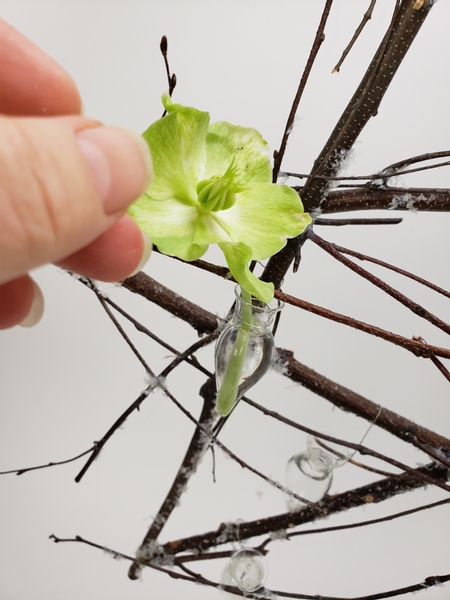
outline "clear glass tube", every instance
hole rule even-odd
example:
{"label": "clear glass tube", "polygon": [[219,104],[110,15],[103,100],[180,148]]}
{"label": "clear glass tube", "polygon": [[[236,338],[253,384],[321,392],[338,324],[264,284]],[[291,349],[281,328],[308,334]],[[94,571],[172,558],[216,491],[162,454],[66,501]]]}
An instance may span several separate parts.
{"label": "clear glass tube", "polygon": [[[303,452],[296,454],[289,459],[286,469],[286,482],[289,489],[310,502],[318,502],[327,494],[332,483],[334,469],[344,465],[354,453],[354,451],[344,447],[310,435],[307,439],[307,447]],[[287,505],[289,510],[293,511],[302,509],[306,504],[288,495]]]}
{"label": "clear glass tube", "polygon": [[[233,554],[222,575],[222,583],[229,585],[234,585],[244,592],[254,592],[263,586],[267,575],[267,563],[262,553],[257,550],[250,548],[242,547]],[[228,593],[229,598],[237,598],[238,596]]]}
{"label": "clear glass tube", "polygon": [[237,400],[265,374],[271,366],[273,358],[274,342],[271,328],[277,312],[282,309],[283,303],[274,300],[273,306],[265,304],[254,298],[237,286],[235,307],[231,318],[222,331],[216,343],[215,356],[216,383],[218,391],[216,407],[220,415],[225,416],[230,413]]}

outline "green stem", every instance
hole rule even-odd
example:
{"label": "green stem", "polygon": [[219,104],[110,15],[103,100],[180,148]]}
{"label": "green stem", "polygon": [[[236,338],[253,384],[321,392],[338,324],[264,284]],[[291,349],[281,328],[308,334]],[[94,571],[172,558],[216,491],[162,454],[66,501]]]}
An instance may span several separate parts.
{"label": "green stem", "polygon": [[251,294],[241,288],[242,306],[242,319],[235,341],[216,400],[216,409],[221,416],[227,416],[231,411],[238,399],[238,389],[247,350],[252,319],[252,313]]}

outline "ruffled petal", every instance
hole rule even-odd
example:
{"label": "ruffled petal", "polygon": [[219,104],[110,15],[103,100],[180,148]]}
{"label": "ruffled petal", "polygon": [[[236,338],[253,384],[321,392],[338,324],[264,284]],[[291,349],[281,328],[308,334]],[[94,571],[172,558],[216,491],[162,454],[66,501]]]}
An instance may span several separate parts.
{"label": "ruffled petal", "polygon": [[271,181],[271,170],[268,153],[268,145],[259,132],[254,129],[237,126],[226,122],[219,122],[210,124],[206,138],[206,166],[204,179],[208,179],[218,175],[223,175],[227,170],[232,162],[239,175],[239,182],[243,185],[253,182],[267,183]]}
{"label": "ruffled petal", "polygon": [[196,109],[172,103],[168,95],[163,95],[163,102],[168,114],[154,123],[142,135],[149,145],[152,157],[154,170],[154,178],[147,192],[153,199],[160,200],[177,197],[179,201],[195,204],[197,200],[196,186],[203,177],[206,159],[205,148],[205,142],[209,121],[209,113],[203,112]]}
{"label": "ruffled petal", "polygon": [[207,250],[209,244],[199,244],[194,240],[199,215],[197,208],[183,203],[176,198],[167,199],[163,201],[157,201],[145,195],[129,207],[129,213],[135,220],[141,229],[147,232],[160,251],[165,254],[178,257],[184,260],[191,261],[200,258]]}
{"label": "ruffled petal", "polygon": [[261,183],[249,184],[247,189],[237,194],[236,204],[230,209],[215,213],[217,220],[235,243],[242,242],[251,248],[252,252],[251,259],[262,260],[271,256],[276,253],[284,247],[288,238],[296,237],[312,222],[309,214],[303,212],[303,206],[297,193],[291,188],[284,185]]}
{"label": "ruffled petal", "polygon": [[228,266],[233,277],[240,285],[244,289],[252,295],[265,303],[269,303],[273,299],[274,291],[274,284],[261,281],[249,270],[248,263],[252,258],[252,249],[243,243],[220,243],[219,246],[222,250],[225,256]]}

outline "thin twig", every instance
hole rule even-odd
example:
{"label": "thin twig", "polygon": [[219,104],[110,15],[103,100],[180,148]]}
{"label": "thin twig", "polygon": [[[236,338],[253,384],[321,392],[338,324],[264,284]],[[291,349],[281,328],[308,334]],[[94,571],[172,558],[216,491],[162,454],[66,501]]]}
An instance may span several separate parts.
{"label": "thin twig", "polygon": [[[360,444],[354,443],[334,437],[300,424],[286,417],[259,404],[244,396],[241,400],[255,408],[267,416],[269,416],[289,426],[319,438],[354,450],[362,455],[368,455],[383,461],[399,469],[406,474],[417,476],[417,470],[399,461]],[[430,484],[435,485],[450,493],[450,487],[446,484],[437,479],[435,479],[426,474],[419,474],[423,478]]]}
{"label": "thin twig", "polygon": [[316,218],[315,225],[326,226],[336,226],[359,225],[395,225],[399,224],[404,220],[401,218],[362,218],[330,219]]}
{"label": "thin twig", "polygon": [[156,387],[156,377],[154,382],[152,382],[126,410],[122,414],[109,429],[100,441],[96,442],[94,450],[89,459],[79,473],[75,478],[75,482],[79,483],[89,468],[100,453],[106,443],[112,436],[122,425],[126,420],[134,411],[139,409],[142,403]]}
{"label": "thin twig", "polygon": [[[244,592],[234,586],[217,583],[206,578],[202,575],[194,572],[181,563],[176,565],[187,574],[184,575],[175,571],[167,569],[160,565],[147,560],[142,565],[165,573],[172,578],[197,583],[225,591],[238,596],[259,600],[272,600],[274,596],[305,600],[380,600],[397,596],[416,591],[420,591],[450,581],[450,575],[436,576],[427,577],[423,582],[388,592],[383,592],[362,597],[354,598],[348,598],[312,595],[293,593],[261,588],[255,592]],[[116,559],[134,560],[133,558],[123,553],[111,549],[105,546],[87,540],[78,535],[73,538],[60,538],[53,534],[48,537],[56,543],[82,543],[103,551]]]}
{"label": "thin twig", "polygon": [[432,345],[424,345],[419,342],[404,337],[387,331],[383,329],[321,307],[282,292],[276,291],[274,296],[286,303],[308,311],[333,321],[343,324],[385,340],[408,350],[417,356],[427,358],[431,355],[440,356],[444,358],[450,358],[450,350]]}
{"label": "thin twig", "polygon": [[[349,176],[343,175],[319,176],[315,177],[324,181],[337,181],[341,182],[350,181],[370,181],[374,182],[379,181],[383,181],[382,185],[388,185],[388,181],[392,178],[442,167],[450,166],[450,161],[445,161],[437,164],[426,165],[412,169],[398,170],[393,169],[397,165],[394,165],[387,167],[381,171],[370,175]],[[291,172],[283,172],[283,176],[293,177],[299,179],[306,179],[312,175],[310,174],[299,173]],[[440,154],[446,156],[450,155],[450,153],[446,151],[447,152],[433,153],[434,154]],[[432,158],[424,158],[421,160],[429,160]],[[430,157],[431,153],[427,155],[420,155]],[[399,164],[404,164],[404,160],[403,162]]]}
{"label": "thin twig", "polygon": [[382,280],[353,262],[347,258],[337,249],[333,243],[328,242],[309,229],[307,235],[308,238],[340,262],[377,287],[403,305],[415,314],[450,335],[450,325],[431,313],[419,304],[413,301],[403,294]]}
{"label": "thin twig", "polygon": [[[295,537],[314,534],[328,533],[338,531],[343,531],[391,521],[400,518],[445,505],[450,503],[450,498],[443,500],[392,514],[382,517],[374,519],[342,525],[311,529],[293,532],[286,534],[286,539],[290,539]],[[275,538],[268,538],[256,548],[260,551],[263,551],[269,543],[273,542]],[[180,560],[182,556],[177,559]]]}
{"label": "thin twig", "polygon": [[[328,182],[321,180],[319,176],[337,175],[345,158],[368,121],[377,114],[381,102],[402,61],[429,13],[431,7],[427,2],[421,10],[413,10],[410,0],[403,0],[399,5],[397,1],[391,24],[373,58],[371,64],[314,164],[311,177],[307,180],[302,192],[302,199],[306,211],[315,213],[323,210],[328,195],[330,191]],[[263,281],[273,281],[275,288],[279,288],[293,260],[298,260],[299,245],[291,242],[269,260],[262,277]]]}
{"label": "thin twig", "polygon": [[[261,535],[293,528],[359,506],[378,503],[401,493],[418,489],[424,486],[424,481],[404,474],[400,474],[395,476],[376,481],[356,489],[326,497],[317,504],[322,511],[318,514],[315,506],[307,506],[301,510],[294,512],[288,512],[247,522],[239,522],[239,527],[233,523],[222,523],[217,530],[167,542],[159,549],[166,555],[176,555],[187,552],[206,552],[209,548],[232,542],[241,541]],[[447,474],[447,469],[433,463],[417,469],[417,471],[426,472],[434,478],[439,478],[446,482]]]}
{"label": "thin twig", "polygon": [[369,7],[364,15],[362,20],[356,30],[352,38],[347,46],[344,50],[338,62],[334,68],[333,67],[332,73],[339,72],[342,65],[345,59],[351,50],[356,41],[367,23],[371,18],[373,10],[377,0],[372,0]]}
{"label": "thin twig", "polygon": [[21,475],[29,471],[38,470],[70,463],[75,461],[84,456],[96,450],[96,444],[92,447],[82,453],[72,458],[60,461],[50,462],[46,464],[32,467],[28,467],[20,469],[16,469],[5,471],[0,472],[0,475],[11,474]]}
{"label": "thin twig", "polygon": [[[438,369],[444,376],[450,383],[450,371],[446,368],[444,364],[434,356],[429,357],[431,361]],[[412,338],[426,345],[426,341],[420,336],[415,336]]]}
{"label": "thin twig", "polygon": [[326,0],[325,4],[319,24],[307,62],[300,81],[287,121],[280,146],[279,150],[274,152],[273,182],[276,183],[290,134],[292,130],[297,110],[318,52],[325,38],[324,30],[332,6],[333,0]]}
{"label": "thin twig", "polygon": [[420,284],[431,289],[436,292],[449,298],[450,298],[450,292],[410,272],[365,254],[345,248],[339,245],[332,243],[333,247],[340,253],[347,254],[355,257],[362,261],[367,261],[392,271],[408,278],[419,283]]}
{"label": "thin twig", "polygon": [[[165,66],[168,85],[169,96],[171,96],[176,86],[177,82],[177,77],[173,72],[171,75],[168,59],[168,53],[167,55],[168,47],[168,41],[165,35],[161,39],[160,46],[160,50],[163,57]],[[162,116],[163,118],[166,113],[165,109]]]}
{"label": "thin twig", "polygon": [[280,372],[285,376],[299,383],[314,393],[324,398],[342,410],[350,412],[372,423],[376,417],[376,425],[425,452],[429,452],[431,448],[450,455],[450,440],[405,418],[392,411],[380,406],[350,389],[317,373],[312,369],[295,360],[293,353],[287,350],[277,349],[277,363],[280,367]]}
{"label": "thin twig", "polygon": [[330,214],[363,210],[378,210],[383,209],[399,211],[450,212],[450,189],[429,188],[376,187],[363,185],[353,189],[332,190],[322,202],[320,209],[322,214]]}

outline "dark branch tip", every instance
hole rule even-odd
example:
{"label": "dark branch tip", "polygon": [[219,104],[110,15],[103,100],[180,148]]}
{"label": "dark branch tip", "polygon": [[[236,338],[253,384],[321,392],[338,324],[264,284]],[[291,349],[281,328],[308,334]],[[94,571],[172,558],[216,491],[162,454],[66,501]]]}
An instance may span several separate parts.
{"label": "dark branch tip", "polygon": [[167,54],[168,46],[168,41],[166,36],[164,34],[161,39],[160,46],[160,50],[163,56],[164,56]]}

